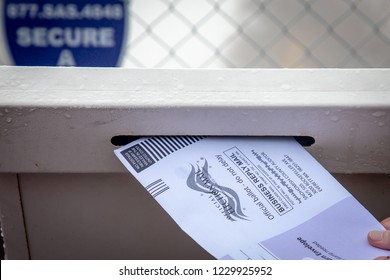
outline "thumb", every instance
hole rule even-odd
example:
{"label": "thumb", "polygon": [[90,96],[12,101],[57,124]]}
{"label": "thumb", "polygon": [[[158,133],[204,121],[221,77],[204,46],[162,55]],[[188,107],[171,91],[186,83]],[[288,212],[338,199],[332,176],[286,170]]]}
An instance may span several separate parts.
{"label": "thumb", "polygon": [[371,245],[379,248],[386,249],[390,250],[390,230],[384,230],[382,231],[377,230],[369,232],[368,237],[368,241]]}

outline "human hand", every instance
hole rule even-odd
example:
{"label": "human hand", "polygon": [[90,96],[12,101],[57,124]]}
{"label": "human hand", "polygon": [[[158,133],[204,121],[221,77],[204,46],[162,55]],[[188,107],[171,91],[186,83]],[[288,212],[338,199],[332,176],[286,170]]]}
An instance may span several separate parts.
{"label": "human hand", "polygon": [[[384,249],[390,250],[390,217],[385,219],[380,223],[385,227],[386,230],[379,231],[379,230],[370,231],[368,235],[368,241],[372,246]],[[378,260],[390,260],[390,256],[381,256],[374,259]]]}

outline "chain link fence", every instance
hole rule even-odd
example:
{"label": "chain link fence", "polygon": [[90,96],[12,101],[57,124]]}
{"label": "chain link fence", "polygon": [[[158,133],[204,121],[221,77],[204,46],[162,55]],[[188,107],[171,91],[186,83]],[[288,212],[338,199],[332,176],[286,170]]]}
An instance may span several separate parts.
{"label": "chain link fence", "polygon": [[123,63],[123,67],[186,68],[237,67],[241,68],[286,67],[326,67],[349,68],[390,67],[390,0],[384,0],[196,0],[132,0],[130,4],[130,31],[127,49]]}

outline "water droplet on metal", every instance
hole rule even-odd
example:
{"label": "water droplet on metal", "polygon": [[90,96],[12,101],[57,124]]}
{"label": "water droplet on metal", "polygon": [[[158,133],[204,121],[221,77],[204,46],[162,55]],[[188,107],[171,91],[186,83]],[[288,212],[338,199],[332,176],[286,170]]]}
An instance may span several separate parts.
{"label": "water droplet on metal", "polygon": [[339,117],[335,116],[333,116],[332,115],[331,120],[335,122],[339,121]]}
{"label": "water droplet on metal", "polygon": [[372,116],[377,117],[383,117],[387,115],[387,113],[382,111],[379,111],[372,113]]}

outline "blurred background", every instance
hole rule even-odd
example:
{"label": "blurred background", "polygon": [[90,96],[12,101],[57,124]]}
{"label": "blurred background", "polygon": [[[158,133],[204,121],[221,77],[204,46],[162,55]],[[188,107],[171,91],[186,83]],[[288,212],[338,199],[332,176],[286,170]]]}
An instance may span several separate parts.
{"label": "blurred background", "polygon": [[[126,1],[129,18],[126,43],[120,66],[125,67],[170,68],[223,68],[227,67],[248,68],[310,67],[353,68],[381,68],[390,66],[390,0],[205,0],[132,0]],[[0,64],[8,64],[4,54],[0,56]]]}
{"label": "blurred background", "polygon": [[265,67],[363,67],[390,67],[390,1],[386,0],[211,0],[133,0],[130,9],[130,17],[131,31],[123,66],[128,67]]}

